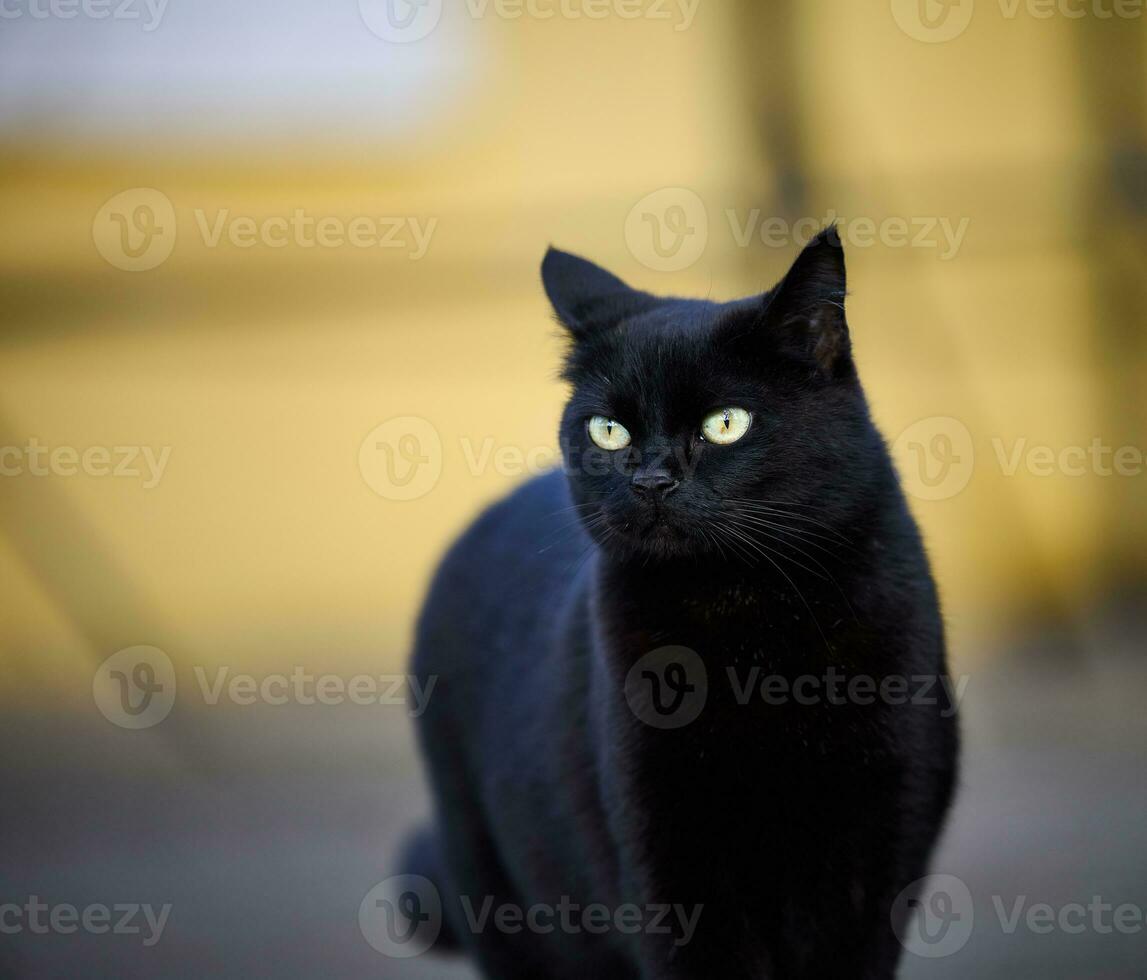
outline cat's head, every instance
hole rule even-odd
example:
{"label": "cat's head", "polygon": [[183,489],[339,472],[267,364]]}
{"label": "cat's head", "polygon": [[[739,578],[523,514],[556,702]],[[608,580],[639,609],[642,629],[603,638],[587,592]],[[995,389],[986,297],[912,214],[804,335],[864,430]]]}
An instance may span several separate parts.
{"label": "cat's head", "polygon": [[587,260],[551,248],[542,265],[543,285],[571,342],[563,374],[573,387],[562,421],[561,442],[573,498],[585,527],[604,549],[616,555],[649,558],[694,557],[707,553],[748,556],[786,528],[815,528],[814,522],[845,522],[868,490],[875,459],[884,451],[871,423],[855,368],[845,314],[845,269],[842,249],[832,228],[809,243],[780,283],[766,294],[727,303],[660,297],[636,290]]}

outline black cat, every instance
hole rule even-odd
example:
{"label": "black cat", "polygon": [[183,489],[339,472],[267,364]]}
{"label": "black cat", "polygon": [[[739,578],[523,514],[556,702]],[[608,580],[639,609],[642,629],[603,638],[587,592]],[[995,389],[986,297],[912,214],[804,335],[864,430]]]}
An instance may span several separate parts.
{"label": "black cat", "polygon": [[844,312],[845,274],[842,249],[831,228],[811,242],[779,285],[765,295],[729,303],[654,297],[575,256],[551,249],[541,267],[545,289],[572,342],[564,374],[573,388],[560,429],[566,471],[534,479],[486,512],[451,550],[438,572],[420,620],[413,671],[438,683],[418,728],[435,798],[435,819],[411,844],[405,870],[433,882],[446,919],[437,946],[461,946],[490,978],[693,980],[893,977],[900,952],[892,918],[907,906],[902,892],[923,874],[949,804],[956,770],[957,732],[937,596],[924,550],[857,378]]}

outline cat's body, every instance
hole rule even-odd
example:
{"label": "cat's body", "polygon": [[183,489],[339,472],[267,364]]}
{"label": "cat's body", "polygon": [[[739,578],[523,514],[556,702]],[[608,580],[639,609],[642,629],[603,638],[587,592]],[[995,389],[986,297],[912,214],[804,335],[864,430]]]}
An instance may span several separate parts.
{"label": "cat's body", "polygon": [[[824,334],[838,325],[809,319],[803,291],[796,310],[809,321],[814,382],[800,359],[754,382],[758,366],[740,367],[743,351],[712,365],[714,342],[740,344],[761,307],[623,298],[611,281],[560,255],[546,285],[576,343],[568,373],[576,388],[562,429],[568,471],[536,479],[490,510],[456,543],[438,573],[419,625],[414,671],[437,686],[419,729],[435,795],[435,826],[423,832],[408,871],[431,879],[442,897],[449,932],[491,977],[695,980],[770,977],[892,977],[900,949],[890,922],[895,897],[923,873],[950,798],[955,767],[956,725],[945,689],[944,639],[936,596],[920,540],[853,375],[836,362],[848,352]],[[752,409],[753,425],[740,446],[677,442],[676,419],[734,401]],[[586,414],[607,409],[633,428],[644,459],[605,455],[583,436]],[[570,291],[607,297],[603,329],[567,302]],[[799,277],[826,286],[821,263],[835,259],[822,241]],[[666,485],[624,497],[649,472]],[[812,423],[807,413],[816,405],[835,418]],[[620,464],[605,473],[589,465],[604,458]]]}

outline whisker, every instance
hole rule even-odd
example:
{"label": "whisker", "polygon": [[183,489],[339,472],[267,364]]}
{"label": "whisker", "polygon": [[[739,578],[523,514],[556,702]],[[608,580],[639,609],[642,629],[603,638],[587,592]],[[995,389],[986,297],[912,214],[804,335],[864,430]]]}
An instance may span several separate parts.
{"label": "whisker", "polygon": [[[859,623],[859,619],[846,593],[830,570],[817,558],[794,543],[775,534],[757,528],[757,532],[783,545],[796,551],[816,565],[823,575],[814,572],[790,556],[774,552],[780,557],[785,558],[793,564],[829,581],[840,595],[854,620]],[[814,542],[799,539],[803,543],[820,549],[831,557],[836,557],[828,549]],[[748,528],[742,528],[743,533],[750,533]],[[766,522],[766,526],[777,527]],[[745,522],[752,519],[744,517]]]}
{"label": "whisker", "polygon": [[831,651],[831,646],[811,606],[792,578],[767,551],[762,551],[763,555],[786,580],[796,593],[805,607],[813,621],[819,634],[827,649]]}
{"label": "whisker", "polygon": [[742,520],[748,523],[772,529],[782,533],[794,535],[803,543],[819,549],[832,557],[838,557],[831,549],[809,538],[814,538],[834,544],[840,544],[832,538],[806,529],[797,528],[765,519],[759,515],[748,513],[735,515]]}
{"label": "whisker", "polygon": [[726,498],[726,503],[735,504],[735,509],[750,513],[798,521],[812,524],[823,529],[843,544],[853,548],[852,542],[837,529],[826,523],[802,514],[794,514],[763,505],[756,501],[740,501],[733,498]]}
{"label": "whisker", "polygon": [[[778,553],[774,550],[773,553],[789,561],[796,566],[816,577],[828,581],[832,581],[827,572],[819,572],[796,560],[792,556]],[[734,526],[729,529],[743,536],[745,540],[765,550],[772,550],[766,548],[763,543],[756,540],[745,528]],[[758,532],[769,538],[782,544],[788,544],[784,540],[776,536],[762,532]]]}

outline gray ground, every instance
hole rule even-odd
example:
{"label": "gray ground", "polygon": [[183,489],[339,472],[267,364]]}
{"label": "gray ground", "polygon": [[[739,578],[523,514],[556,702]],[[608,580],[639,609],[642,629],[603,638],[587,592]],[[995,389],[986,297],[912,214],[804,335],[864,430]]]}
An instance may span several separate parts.
{"label": "gray ground", "polygon": [[[217,708],[186,716],[178,703],[170,719],[149,732],[123,732],[95,713],[66,732],[17,716],[4,719],[0,752],[8,759],[0,820],[0,901],[23,902],[32,894],[51,904],[172,903],[161,941],[145,948],[140,935],[0,934],[0,975],[22,977],[400,977],[448,980],[474,976],[461,964],[425,957],[398,961],[381,955],[365,942],[356,922],[360,899],[388,873],[395,840],[423,813],[425,801],[404,711],[398,707]],[[1147,669],[1138,640],[1085,637],[1086,655],[1056,652],[1056,643],[1033,643],[972,674],[964,704],[966,760],[961,797],[934,869],[965,881],[975,902],[972,933],[959,952],[935,960],[906,955],[903,978],[1147,978],[1147,779],[1147,713],[1143,709]],[[996,903],[1009,915],[1022,895],[1026,904],[1133,903],[1138,909],[1138,932],[1102,931],[1114,921],[1111,913],[1076,932],[1001,926]]]}

